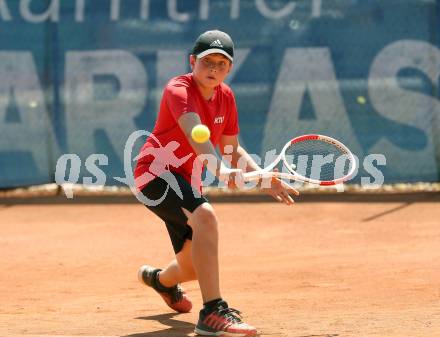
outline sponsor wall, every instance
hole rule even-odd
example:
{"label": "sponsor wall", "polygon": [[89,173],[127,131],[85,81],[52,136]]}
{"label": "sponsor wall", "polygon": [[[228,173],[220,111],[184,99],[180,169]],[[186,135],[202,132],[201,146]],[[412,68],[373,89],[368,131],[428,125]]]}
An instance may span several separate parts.
{"label": "sponsor wall", "polygon": [[[229,32],[236,44],[235,66],[227,82],[235,90],[241,127],[240,141],[248,150],[264,159],[268,150],[279,149],[290,137],[306,133],[321,133],[340,139],[360,158],[360,170],[353,182],[372,175],[370,168],[375,166],[383,172],[385,183],[424,181],[439,181],[440,147],[440,113],[439,90],[440,60],[439,9],[434,0],[404,0],[396,1],[362,0],[328,1],[244,0],[0,0],[0,188],[53,182],[57,160],[64,153],[76,154],[81,162],[80,184],[86,176],[93,182],[97,166],[105,173],[107,186],[120,184],[114,177],[124,177],[124,147],[128,136],[137,129],[152,131],[163,87],[172,76],[189,71],[188,56],[193,42],[202,31],[215,28]],[[384,154],[387,166],[380,165],[366,157],[372,153]],[[104,154],[107,159],[99,161],[91,154]],[[138,140],[133,151],[134,156],[143,141]]]}

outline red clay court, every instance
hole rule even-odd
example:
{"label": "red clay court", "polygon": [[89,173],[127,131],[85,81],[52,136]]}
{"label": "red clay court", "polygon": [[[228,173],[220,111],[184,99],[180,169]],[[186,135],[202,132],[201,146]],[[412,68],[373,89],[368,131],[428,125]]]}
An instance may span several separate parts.
{"label": "red clay court", "polygon": [[[422,196],[397,198],[383,202],[338,201],[307,202],[301,199],[292,207],[270,202],[244,202],[214,203],[221,223],[221,283],[224,296],[232,306],[242,310],[247,321],[257,327],[262,336],[297,337],[440,337],[440,211],[438,194],[427,194]],[[190,314],[175,314],[169,310],[158,295],[137,282],[137,268],[146,262],[162,266],[172,258],[172,248],[164,226],[140,204],[118,204],[109,202],[93,204],[3,204],[0,208],[1,226],[0,263],[0,336],[88,336],[163,337],[192,336],[201,302],[197,282],[184,285],[196,305]]]}

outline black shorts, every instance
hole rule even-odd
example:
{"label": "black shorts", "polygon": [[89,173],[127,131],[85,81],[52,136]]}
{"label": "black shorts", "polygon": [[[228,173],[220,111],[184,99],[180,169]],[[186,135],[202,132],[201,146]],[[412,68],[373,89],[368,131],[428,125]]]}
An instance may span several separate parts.
{"label": "black shorts", "polygon": [[[180,189],[183,199],[181,199],[174,189],[170,186],[164,200],[156,206],[145,206],[149,209],[164,221],[172,243],[175,254],[181,251],[186,240],[192,240],[192,228],[187,224],[188,218],[182,210],[182,207],[192,213],[196,208],[208,200],[198,192],[194,193],[192,186],[179,174],[173,173],[170,176],[174,176]],[[168,185],[167,181],[157,176],[142,189],[142,194],[150,200],[158,200],[163,197]]]}

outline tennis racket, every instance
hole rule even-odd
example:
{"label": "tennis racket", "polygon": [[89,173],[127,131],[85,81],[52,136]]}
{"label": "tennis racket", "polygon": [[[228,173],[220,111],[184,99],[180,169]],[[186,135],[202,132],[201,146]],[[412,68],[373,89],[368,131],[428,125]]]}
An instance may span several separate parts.
{"label": "tennis racket", "polygon": [[[245,181],[251,181],[274,177],[284,179],[288,179],[326,186],[340,184],[351,178],[356,170],[356,161],[354,156],[346,146],[337,140],[327,136],[316,134],[309,134],[294,138],[287,143],[272,164],[261,170],[249,172],[244,174]],[[273,172],[273,170],[281,161],[289,172]]]}

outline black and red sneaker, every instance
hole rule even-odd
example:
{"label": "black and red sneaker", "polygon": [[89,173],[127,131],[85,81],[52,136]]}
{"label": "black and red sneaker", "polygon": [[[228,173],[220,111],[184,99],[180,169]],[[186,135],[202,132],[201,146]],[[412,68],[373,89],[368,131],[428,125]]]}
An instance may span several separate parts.
{"label": "black and red sneaker", "polygon": [[148,265],[144,265],[139,268],[138,274],[138,278],[140,282],[154,289],[163,299],[169,307],[176,311],[181,313],[185,313],[189,312],[192,308],[192,303],[179,284],[178,284],[173,287],[163,287],[158,280],[158,275],[161,270]]}
{"label": "black and red sneaker", "polygon": [[243,337],[251,337],[256,336],[257,332],[255,328],[247,324],[242,321],[240,311],[229,307],[225,301],[220,301],[214,311],[207,313],[206,309],[200,310],[199,320],[195,328],[194,332],[199,335],[208,336],[220,336]]}

